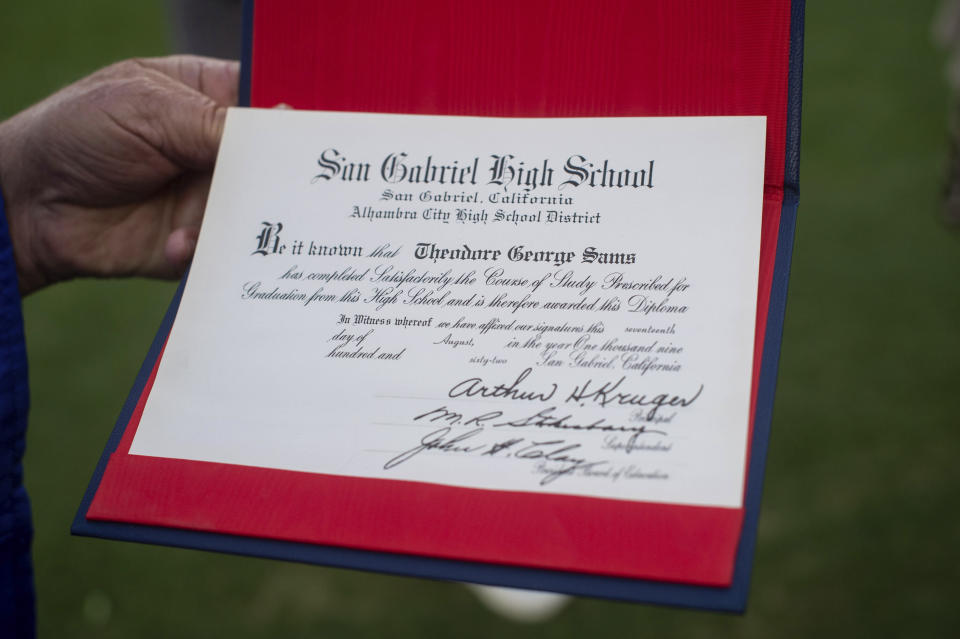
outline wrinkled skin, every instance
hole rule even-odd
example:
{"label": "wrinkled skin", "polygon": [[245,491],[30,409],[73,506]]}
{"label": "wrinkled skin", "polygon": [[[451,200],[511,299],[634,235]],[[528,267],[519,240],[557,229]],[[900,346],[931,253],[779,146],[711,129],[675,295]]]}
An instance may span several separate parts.
{"label": "wrinkled skin", "polygon": [[54,282],[81,276],[140,276],[172,278],[181,274],[192,256],[228,106],[237,102],[238,67],[237,63],[189,56],[124,61],[100,70],[0,124],[0,184],[5,200],[21,291],[24,295]]}

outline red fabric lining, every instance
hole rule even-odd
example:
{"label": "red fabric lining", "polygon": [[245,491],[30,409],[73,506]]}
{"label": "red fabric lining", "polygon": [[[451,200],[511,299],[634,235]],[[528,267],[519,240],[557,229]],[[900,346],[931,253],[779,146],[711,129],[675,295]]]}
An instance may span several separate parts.
{"label": "red fabric lining", "polygon": [[[649,1],[447,3],[440,0],[421,1],[415,10],[408,2],[322,3],[311,0],[262,0],[256,4],[252,104],[267,107],[283,101],[298,108],[356,111],[508,116],[767,115],[767,146],[752,400],[755,404],[780,217],[784,168],[790,3],[759,0]],[[742,521],[743,509],[709,508],[456,488],[413,482],[362,479],[128,455],[128,451],[152,382],[151,377],[87,514],[89,518],[469,560],[712,585],[729,585]]]}

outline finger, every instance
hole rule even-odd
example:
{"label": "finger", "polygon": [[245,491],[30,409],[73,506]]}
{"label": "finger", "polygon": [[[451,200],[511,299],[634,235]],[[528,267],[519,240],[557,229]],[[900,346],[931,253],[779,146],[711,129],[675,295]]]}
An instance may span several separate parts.
{"label": "finger", "polygon": [[209,177],[196,174],[191,174],[182,177],[169,187],[161,216],[164,221],[158,233],[159,252],[155,250],[144,253],[145,260],[139,267],[141,274],[167,278],[181,276],[192,258],[196,247],[210,183]]}
{"label": "finger", "polygon": [[211,98],[221,105],[233,106],[237,104],[239,80],[239,62],[188,55],[176,55],[166,57],[137,59],[137,63],[144,67],[158,71]]}
{"label": "finger", "polygon": [[165,244],[164,251],[166,262],[179,273],[183,271],[193,255],[195,250],[199,233],[199,229],[195,227],[186,227],[176,229],[169,235]]}

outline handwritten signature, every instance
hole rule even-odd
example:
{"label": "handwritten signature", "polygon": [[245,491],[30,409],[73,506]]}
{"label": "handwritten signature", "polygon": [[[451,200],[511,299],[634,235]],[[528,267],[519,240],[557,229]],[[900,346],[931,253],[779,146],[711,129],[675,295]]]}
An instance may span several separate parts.
{"label": "handwritten signature", "polygon": [[625,425],[609,423],[603,417],[588,423],[578,423],[571,414],[560,414],[557,406],[551,406],[540,410],[533,414],[517,418],[502,419],[505,412],[498,410],[485,412],[480,414],[469,416],[451,409],[444,405],[430,410],[415,417],[412,421],[418,421],[446,423],[452,426],[490,426],[494,428],[543,428],[561,430],[610,432],[667,435],[667,431],[651,428],[648,424],[634,425]]}
{"label": "handwritten signature", "polygon": [[[568,403],[575,403],[584,408],[587,404],[596,405],[605,408],[610,405],[640,407],[650,407],[644,414],[646,421],[654,421],[659,410],[665,407],[684,408],[693,405],[705,390],[702,383],[694,394],[686,396],[674,393],[664,393],[652,394],[623,388],[627,377],[622,375],[617,381],[595,382],[592,378],[575,385],[563,402]],[[549,381],[543,388],[536,390],[527,389],[524,384],[534,371],[528,367],[510,382],[488,382],[481,377],[473,377],[457,382],[447,392],[449,398],[474,397],[527,401],[550,402],[559,391],[559,384]]]}
{"label": "handwritten signature", "polygon": [[608,460],[589,460],[576,454],[583,445],[576,443],[570,443],[563,439],[554,439],[542,441],[528,440],[522,437],[516,437],[485,444],[470,442],[484,432],[484,428],[477,428],[451,436],[452,427],[444,426],[422,437],[417,445],[395,456],[385,463],[383,468],[387,470],[397,467],[423,452],[428,451],[474,455],[511,457],[522,461],[549,462],[554,464],[544,475],[539,485],[546,485],[561,477],[606,465]]}

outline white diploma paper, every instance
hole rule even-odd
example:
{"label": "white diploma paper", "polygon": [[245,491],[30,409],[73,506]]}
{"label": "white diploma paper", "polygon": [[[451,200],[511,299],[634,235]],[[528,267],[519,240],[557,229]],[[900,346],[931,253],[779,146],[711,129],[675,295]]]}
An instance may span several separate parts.
{"label": "white diploma paper", "polygon": [[230,112],[194,262],[176,319],[130,453],[366,478],[409,480],[475,488],[729,507],[741,506],[749,419],[763,181],[764,117],[668,118],[499,119],[235,109]]}

